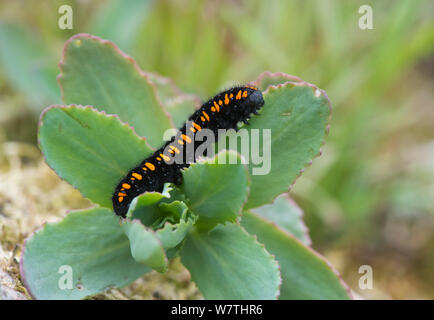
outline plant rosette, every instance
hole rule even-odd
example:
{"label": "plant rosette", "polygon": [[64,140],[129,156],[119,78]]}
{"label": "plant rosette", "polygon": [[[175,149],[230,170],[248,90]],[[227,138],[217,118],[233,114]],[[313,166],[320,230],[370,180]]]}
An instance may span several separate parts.
{"label": "plant rosette", "polygon": [[193,164],[183,171],[183,183],[179,186],[167,184],[162,192],[148,192],[136,197],[131,204],[126,219],[119,219],[112,210],[111,196],[117,183],[134,167],[161,145],[164,132],[183,123],[200,104],[196,95],[182,93],[169,79],[142,71],[134,60],[125,54],[113,43],[88,34],[77,34],[66,42],[60,66],[61,72],[58,78],[64,104],[50,106],[42,113],[38,133],[39,145],[49,166],[63,179],[75,187],[96,206],[71,212],[61,221],[43,226],[26,239],[20,262],[21,276],[28,291],[35,299],[82,299],[103,292],[109,288],[127,285],[151,270],[165,272],[171,259],[179,256],[205,299],[347,299],[351,297],[348,288],[331,265],[310,247],[310,239],[300,210],[287,194],[296,179],[319,153],[328,131],[331,112],[330,103],[324,91],[296,77],[280,73],[265,72],[251,83],[262,90],[265,103],[259,114],[252,117],[245,130],[271,128],[271,168],[267,175],[252,175],[253,161],[242,161],[236,150],[224,150],[215,156],[235,156],[239,161],[232,165],[215,164],[212,157]]}

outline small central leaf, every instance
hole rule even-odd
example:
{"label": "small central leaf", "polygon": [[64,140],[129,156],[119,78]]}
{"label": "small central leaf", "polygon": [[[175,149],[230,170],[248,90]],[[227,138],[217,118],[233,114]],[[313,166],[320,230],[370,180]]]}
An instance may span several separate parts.
{"label": "small central leaf", "polygon": [[[295,84],[289,82],[276,87],[270,87],[264,94],[265,104],[259,116],[252,117],[249,125],[244,127],[249,131],[258,130],[259,134],[259,151],[266,147],[271,149],[270,157],[264,157],[263,166],[271,165],[269,173],[262,175],[251,175],[251,191],[246,208],[254,208],[272,201],[276,196],[287,191],[296,178],[320,151],[320,147],[324,141],[327,133],[327,126],[330,115],[329,102],[323,92],[309,84],[302,82]],[[271,141],[263,141],[263,129],[271,129]],[[249,159],[249,172],[257,166],[252,159]]]}
{"label": "small central leaf", "polygon": [[190,213],[187,206],[184,202],[176,199],[182,198],[176,188],[172,189],[171,184],[165,184],[163,193],[153,192],[147,192],[135,198],[132,202],[127,217],[141,222],[147,230],[154,230],[156,236],[161,242],[161,246],[165,249],[170,249],[179,245],[184,239],[187,233],[193,226],[197,219],[196,216]]}

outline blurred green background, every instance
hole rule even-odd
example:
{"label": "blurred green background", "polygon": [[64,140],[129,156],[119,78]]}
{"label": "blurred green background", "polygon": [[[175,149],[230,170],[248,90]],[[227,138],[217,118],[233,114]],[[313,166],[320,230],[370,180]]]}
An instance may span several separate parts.
{"label": "blurred green background", "polygon": [[[0,143],[17,142],[36,145],[37,120],[41,111],[50,104],[62,102],[56,78],[64,42],[74,34],[82,32],[90,33],[115,42],[124,52],[136,59],[142,69],[172,78],[184,91],[198,94],[205,99],[231,84],[252,81],[263,71],[283,72],[295,75],[326,90],[333,104],[333,117],[329,137],[321,155],[296,183],[291,193],[304,212],[315,249],[324,254],[341,273],[345,281],[362,297],[392,299],[434,298],[434,102],[434,1],[403,0],[363,1],[302,0],[262,1],[235,0],[121,1],[2,1],[0,6]],[[73,30],[60,30],[58,26],[58,7],[69,3],[73,9]],[[360,5],[369,4],[373,7],[374,30],[361,30],[358,25]],[[361,290],[358,286],[360,265],[371,265],[374,273],[374,290]],[[9,164],[0,169],[8,171]]]}

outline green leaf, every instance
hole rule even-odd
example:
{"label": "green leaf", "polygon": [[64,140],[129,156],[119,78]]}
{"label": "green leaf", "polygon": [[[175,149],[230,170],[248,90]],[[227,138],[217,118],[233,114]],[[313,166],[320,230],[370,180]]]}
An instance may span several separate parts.
{"label": "green leaf", "polygon": [[111,199],[114,188],[126,173],[152,152],[144,140],[135,135],[131,128],[124,124],[115,116],[108,116],[89,107],[71,106],[56,106],[47,109],[42,115],[39,130],[39,144],[48,164],[55,170],[58,175],[80,190],[82,194],[92,201],[108,208],[112,207]]}
{"label": "green leaf", "polygon": [[187,233],[196,221],[196,216],[189,214],[187,205],[183,202],[175,199],[181,198],[168,182],[162,193],[154,192],[147,192],[136,197],[132,202],[127,215],[128,218],[137,219],[145,226],[154,229],[158,238],[161,242],[164,249],[169,249],[178,246],[184,239]]}
{"label": "green leaf", "polygon": [[193,112],[201,106],[201,100],[195,95],[182,92],[174,83],[172,79],[160,76],[159,74],[148,73],[150,80],[156,85],[158,97],[172,117],[176,127],[178,128],[182,126]]}
{"label": "green leaf", "polygon": [[280,277],[278,265],[271,255],[250,235],[237,224],[227,224],[217,226],[208,233],[190,233],[180,251],[182,263],[187,267],[194,281],[206,299],[276,299],[279,293]]}
{"label": "green leaf", "polygon": [[157,149],[161,144],[164,131],[174,126],[168,114],[156,96],[156,88],[150,80],[148,75],[139,69],[135,61],[120,51],[118,47],[109,41],[104,41],[97,37],[89,35],[80,34],[71,38],[65,45],[64,56],[60,64],[61,72],[59,79],[63,92],[63,97],[66,104],[74,104],[91,105],[110,114],[117,114],[122,120],[133,126],[139,135],[147,138],[150,145]]}
{"label": "green leaf", "polygon": [[123,230],[130,241],[131,255],[136,261],[154,269],[160,272],[166,271],[168,262],[163,248],[161,242],[153,230],[145,227],[139,220],[135,220],[131,221],[124,221],[121,225]]}
{"label": "green leaf", "polygon": [[256,80],[251,83],[260,89],[264,91],[270,86],[276,86],[284,83],[288,81],[295,82],[303,82],[303,80],[296,76],[295,76],[280,72],[273,73],[273,72],[266,71],[262,73],[261,73]]}
{"label": "green leaf", "polygon": [[260,129],[259,140],[259,150],[263,150],[263,129],[271,129],[271,141],[265,142],[265,146],[271,146],[271,157],[265,157],[264,162],[272,164],[268,174],[258,175],[251,169],[257,167],[250,158],[249,165],[249,172],[253,172],[251,179],[251,187],[250,194],[246,208],[253,208],[271,202],[277,195],[286,192],[302,171],[320,151],[320,147],[324,140],[327,133],[327,127],[330,115],[329,102],[324,92],[309,84],[302,82],[293,83],[287,82],[281,85],[269,87],[264,93],[265,104],[261,110],[261,115],[252,117],[249,125],[244,127],[250,131],[254,129]]}
{"label": "green leaf", "polygon": [[280,289],[280,299],[348,299],[349,297],[346,286],[339,277],[336,271],[331,268],[329,263],[317,253],[310,248],[305,246],[286,231],[276,227],[271,223],[265,219],[248,212],[244,212],[242,219],[241,224],[249,233],[257,236],[259,242],[263,243],[269,252],[274,255],[279,264],[282,277],[282,285]]}
{"label": "green leaf", "polygon": [[[210,229],[219,223],[223,223],[227,221],[235,221],[239,215],[247,197],[249,183],[247,170],[243,164],[218,164],[212,163],[219,157],[224,157],[234,153],[233,151],[225,151],[217,155],[213,159],[209,159],[205,162],[192,164],[189,168],[183,171],[183,183],[181,186],[181,190],[188,199],[188,205],[191,211],[198,216],[199,220],[196,224],[197,228]],[[239,159],[239,155],[235,155]]]}
{"label": "green leaf", "polygon": [[[126,217],[133,219],[139,219],[145,226],[152,227],[158,224],[158,219],[163,217],[168,213],[166,212],[173,213],[178,209],[161,207],[165,204],[169,204],[171,206],[172,203],[177,202],[174,200],[185,201],[185,196],[180,193],[179,189],[170,183],[166,183],[162,193],[156,192],[146,192],[134,198],[130,206]],[[181,215],[180,213],[177,219],[180,219]]]}
{"label": "green leaf", "polygon": [[311,240],[309,236],[307,228],[303,221],[303,212],[289,196],[288,194],[283,194],[276,198],[272,204],[259,207],[251,210],[254,213],[276,224],[293,235],[306,245],[311,246]]}
{"label": "green leaf", "polygon": [[172,117],[176,127],[180,128],[195,111],[200,107],[200,103],[195,97],[187,95],[181,95],[167,101],[165,105],[166,109]]}
{"label": "green leaf", "polygon": [[127,213],[127,218],[138,219],[146,226],[151,226],[156,220],[160,214],[158,207],[159,202],[163,199],[170,199],[171,197],[170,192],[173,190],[170,183],[165,183],[162,193],[156,192],[146,192],[134,198],[131,203]]}
{"label": "green leaf", "polygon": [[[119,224],[119,220],[112,211],[102,208],[91,208],[86,210],[71,212],[60,222],[53,224],[47,224],[26,240],[20,264],[22,278],[26,287],[33,297],[40,299],[79,299],[102,292],[106,289],[112,287],[122,287],[132,282],[150,269],[138,263],[131,257],[129,241]],[[61,269],[62,266],[71,267],[72,275],[72,288],[59,287],[59,283],[67,285],[64,281],[68,275],[67,271]]]}
{"label": "green leaf", "polygon": [[0,61],[3,71],[14,86],[27,96],[30,105],[39,113],[45,105],[55,103],[60,103],[61,100],[56,81],[57,68],[50,55],[45,44],[28,30],[19,25],[10,23],[0,23]]}

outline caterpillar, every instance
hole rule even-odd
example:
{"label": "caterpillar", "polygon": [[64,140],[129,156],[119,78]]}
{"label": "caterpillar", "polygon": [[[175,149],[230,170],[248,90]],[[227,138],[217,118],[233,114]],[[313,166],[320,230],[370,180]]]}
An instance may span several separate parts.
{"label": "caterpillar", "polygon": [[[147,191],[162,191],[165,183],[171,182],[179,186],[182,182],[182,169],[191,165],[186,161],[179,163],[174,162],[174,157],[181,155],[185,156],[188,145],[191,144],[194,151],[199,147],[194,144],[194,134],[203,129],[210,129],[218,139],[218,129],[237,129],[237,123],[242,122],[247,123],[252,114],[257,114],[257,112],[264,104],[262,93],[255,87],[247,85],[234,87],[218,94],[206,102],[188,118],[188,120],[169,141],[134,168],[119,182],[112,196],[113,208],[118,216],[125,217],[131,202],[135,197]],[[192,162],[196,161],[193,156]]]}

